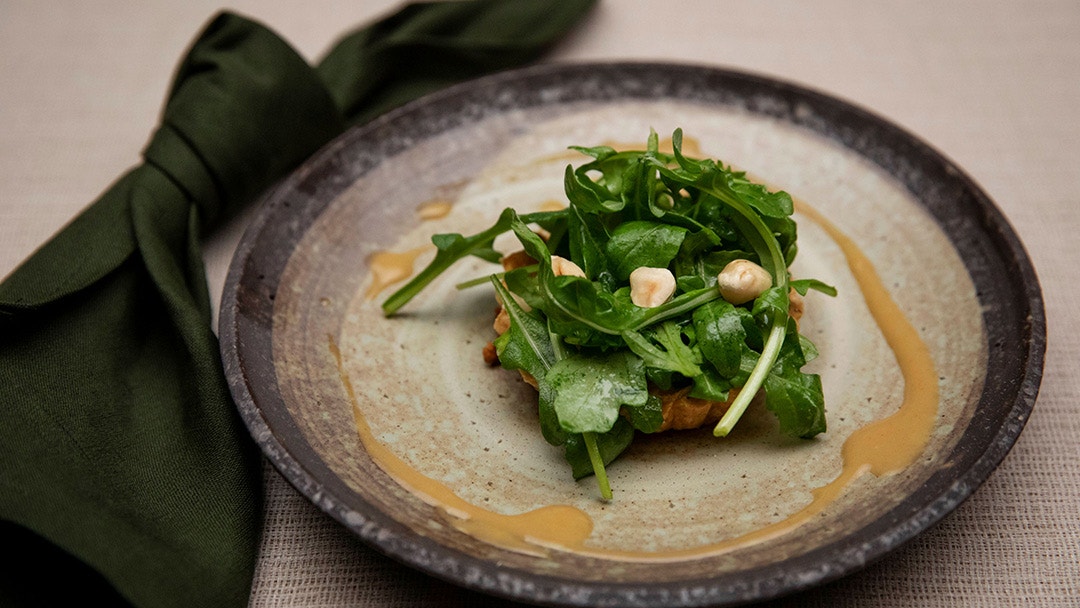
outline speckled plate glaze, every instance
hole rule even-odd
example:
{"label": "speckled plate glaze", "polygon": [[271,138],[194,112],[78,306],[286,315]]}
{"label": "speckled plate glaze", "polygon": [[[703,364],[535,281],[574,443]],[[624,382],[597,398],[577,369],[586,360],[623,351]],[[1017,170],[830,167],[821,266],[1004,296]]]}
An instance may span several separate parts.
{"label": "speckled plate glaze", "polygon": [[[931,147],[879,117],[821,93],[758,76],[705,67],[653,64],[544,65],[487,77],[427,97],[339,137],[264,197],[260,213],[240,243],[229,274],[221,309],[222,354],[234,397],[250,432],[282,474],[314,503],[375,548],[417,569],[481,592],[540,605],[675,606],[730,605],[772,598],[838,578],[893,550],[949,513],[984,481],[1011,448],[1033,407],[1041,376],[1046,322],[1036,275],[1018,239],[994,204],[964,173]],[[486,287],[458,292],[453,284],[486,273],[484,262],[462,262],[391,319],[383,319],[369,267],[373,254],[422,249],[434,232],[471,233],[489,225],[505,206],[531,212],[562,198],[562,170],[581,159],[566,146],[607,143],[643,147],[650,128],[667,137],[680,126],[699,154],[718,158],[796,196],[829,218],[862,248],[933,355],[941,399],[935,427],[921,458],[898,474],[860,477],[823,513],[786,534],[744,547],[701,555],[693,549],[738,537],[796,513],[841,470],[841,444],[855,430],[896,410],[904,387],[897,365],[835,243],[813,221],[799,216],[800,250],[793,272],[837,285],[840,297],[809,296],[801,330],[821,348],[811,371],[822,374],[830,431],[812,442],[783,438],[768,413],[751,410],[731,437],[718,441],[707,432],[683,432],[639,440],[609,469],[616,500],[600,502],[592,478],[574,482],[558,450],[544,443],[536,423],[534,393],[513,373],[485,366],[479,350],[492,336],[493,295]],[[596,555],[555,550],[529,554],[486,543],[449,525],[446,514],[389,477],[363,448],[352,416],[355,403],[378,441],[420,473],[444,484],[461,498],[495,512],[513,514],[551,504],[570,504],[591,516]],[[615,558],[601,552],[632,551],[674,556],[658,560]],[[450,203],[449,213],[423,218],[433,202]],[[355,400],[344,390],[343,373],[355,390]]]}

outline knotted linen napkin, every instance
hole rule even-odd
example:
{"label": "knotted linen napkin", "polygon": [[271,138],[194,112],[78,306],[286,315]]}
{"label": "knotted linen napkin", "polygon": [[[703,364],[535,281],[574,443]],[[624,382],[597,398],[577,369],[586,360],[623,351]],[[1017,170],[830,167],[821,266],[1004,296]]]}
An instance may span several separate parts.
{"label": "knotted linen napkin", "polygon": [[144,162],[128,172],[0,284],[0,538],[10,567],[0,568],[0,605],[94,604],[152,606],[223,607],[247,605],[262,521],[260,455],[231,403],[210,321],[211,307],[201,255],[200,236],[250,201],[344,129],[447,84],[535,59],[581,19],[595,0],[479,0],[413,4],[341,39],[314,68],[271,31],[251,20],[226,12],[211,20],[180,64],[158,127],[143,154]]}

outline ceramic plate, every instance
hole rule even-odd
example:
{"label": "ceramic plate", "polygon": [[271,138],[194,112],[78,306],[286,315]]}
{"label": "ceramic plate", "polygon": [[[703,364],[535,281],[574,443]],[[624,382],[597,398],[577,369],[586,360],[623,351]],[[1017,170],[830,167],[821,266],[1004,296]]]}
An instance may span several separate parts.
{"label": "ceramic plate", "polygon": [[[259,215],[239,245],[226,285],[220,328],[223,357],[235,400],[253,436],[282,474],[316,505],[379,550],[417,569],[481,592],[536,604],[631,606],[729,605],[775,597],[849,574],[904,543],[954,509],[990,474],[1012,446],[1033,406],[1041,375],[1045,330],[1040,288],[1021,244],[992,201],[946,157],[887,121],[829,96],[766,78],[705,67],[650,64],[544,65],[487,77],[429,96],[339,137],[266,196]],[[432,256],[432,233],[473,233],[491,224],[505,206],[527,213],[560,204],[564,167],[585,160],[568,145],[644,146],[651,130],[666,138],[683,128],[688,153],[720,159],[799,199],[799,253],[791,272],[836,285],[838,297],[810,294],[800,328],[821,350],[808,369],[822,376],[830,430],[812,441],[785,438],[765,409],[752,408],[730,437],[716,440],[707,429],[639,438],[609,469],[615,498],[599,501],[594,479],[573,480],[559,450],[543,441],[536,421],[535,393],[516,373],[486,365],[480,351],[492,337],[493,293],[489,287],[456,290],[455,284],[492,271],[480,259],[457,264],[394,317],[384,318],[379,305],[396,285],[377,271],[387,259],[411,261],[417,270]],[[907,390],[936,395],[911,462],[895,470],[855,471],[842,446],[860,430],[898,413]],[[922,379],[907,375],[838,234],[846,236],[876,272],[885,293],[930,358]],[[493,537],[475,513],[506,522],[523,513],[550,512],[560,506],[549,524],[557,529],[586,522],[592,529],[577,545],[508,541]],[[911,442],[910,429],[883,432],[869,443],[885,454]],[[388,457],[420,476],[408,479],[386,467]],[[837,490],[831,503],[819,500],[828,488]]]}

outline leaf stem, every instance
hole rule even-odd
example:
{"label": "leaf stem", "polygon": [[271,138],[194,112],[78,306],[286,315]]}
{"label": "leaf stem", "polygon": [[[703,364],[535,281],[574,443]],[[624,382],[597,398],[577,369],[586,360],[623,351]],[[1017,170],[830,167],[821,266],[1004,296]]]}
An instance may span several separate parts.
{"label": "leaf stem", "polygon": [[718,289],[714,287],[707,287],[692,292],[688,292],[660,306],[648,309],[637,317],[637,322],[627,329],[633,331],[639,331],[657,323],[676,317],[721,297]]}
{"label": "leaf stem", "polygon": [[455,289],[459,290],[463,290],[489,283],[492,278],[501,280],[505,273],[497,273],[478,277],[455,284]]}
{"label": "leaf stem", "polygon": [[600,491],[601,495],[604,500],[612,500],[613,496],[606,473],[605,467],[596,442],[595,433],[591,432],[587,432],[582,434]]}
{"label": "leaf stem", "polygon": [[786,319],[774,321],[761,355],[746,382],[715,428],[713,434],[718,437],[726,437],[737,423],[760,388],[769,373],[783,343],[786,335]]}

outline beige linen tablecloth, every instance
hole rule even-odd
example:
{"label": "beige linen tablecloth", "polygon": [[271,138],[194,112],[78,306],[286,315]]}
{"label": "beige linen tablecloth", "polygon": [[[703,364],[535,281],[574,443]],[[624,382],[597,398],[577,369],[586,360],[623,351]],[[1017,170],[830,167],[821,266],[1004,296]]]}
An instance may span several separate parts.
{"label": "beige linen tablecloth", "polygon": [[[686,61],[747,70],[800,83],[866,107],[919,135],[964,168],[1000,206],[1027,246],[1042,282],[1049,327],[1049,344],[1042,388],[1035,411],[1013,451],[985,485],[938,525],[894,553],[847,578],[788,600],[784,605],[884,607],[901,606],[1080,606],[1080,323],[1077,263],[1080,208],[1080,4],[1073,0],[1022,2],[733,2],[673,0],[606,0],[548,60],[571,61],[619,59]],[[250,0],[219,5],[203,0],[180,2],[123,2],[112,0],[62,3],[4,0],[0,5],[0,275],[5,275],[136,160],[155,124],[173,69],[194,34],[218,8],[233,8],[272,27],[313,61],[343,30],[392,9],[395,2],[298,2]],[[266,529],[250,605],[257,607],[467,605],[494,601],[462,591],[393,563],[365,546],[314,507],[268,466],[266,470]],[[228,264],[249,213],[208,242],[207,260],[214,299],[219,298]]]}

